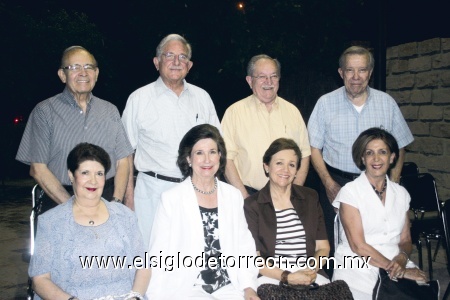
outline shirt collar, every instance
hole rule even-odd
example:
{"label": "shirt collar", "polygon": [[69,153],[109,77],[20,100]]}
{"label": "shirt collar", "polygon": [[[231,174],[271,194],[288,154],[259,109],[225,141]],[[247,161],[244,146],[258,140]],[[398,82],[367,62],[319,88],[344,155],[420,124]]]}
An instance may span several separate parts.
{"label": "shirt collar", "polygon": [[[252,101],[257,108],[267,110],[265,104],[258,99],[253,93],[251,97]],[[278,95],[275,99],[275,100],[272,105],[272,109],[277,109],[279,106],[279,99]]]}
{"label": "shirt collar", "polygon": [[[259,203],[272,203],[272,200],[270,194],[270,181],[259,191],[257,201]],[[303,193],[300,189],[295,188],[294,184],[292,184],[291,187],[291,200],[302,200],[306,199],[305,195]]]}
{"label": "shirt collar", "polygon": [[[162,76],[159,76],[155,83],[155,88],[158,94],[158,96],[164,93],[169,91],[173,92],[171,89],[166,86],[161,77]],[[185,79],[183,79],[183,93],[187,91],[189,86]]]}
{"label": "shirt collar", "polygon": [[[63,92],[62,95],[62,99],[72,106],[78,108],[79,108],[79,106],[75,99],[74,95],[70,92],[70,90],[66,87]],[[90,106],[93,101],[94,98],[92,92],[89,95],[89,99],[87,105]]]}

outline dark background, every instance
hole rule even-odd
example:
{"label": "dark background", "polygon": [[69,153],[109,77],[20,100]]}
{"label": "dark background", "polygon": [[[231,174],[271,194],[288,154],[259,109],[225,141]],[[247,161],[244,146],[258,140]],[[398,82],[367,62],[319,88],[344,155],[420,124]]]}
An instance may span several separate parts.
{"label": "dark background", "polygon": [[[387,47],[437,37],[450,37],[443,1],[395,0],[326,0],[242,1],[244,8],[238,9],[238,1],[197,1],[193,0],[139,1],[40,1],[0,0],[0,27],[2,68],[0,84],[3,108],[0,113],[1,137],[4,145],[0,168],[0,177],[24,176],[29,168],[14,159],[27,117],[37,103],[62,91],[63,85],[57,76],[62,51],[70,45],[82,45],[94,54],[99,64],[100,72],[99,80],[94,90],[94,95],[114,103],[121,112],[130,93],[136,89],[155,80],[158,75],[152,62],[156,46],[163,37],[171,33],[181,34],[192,44],[194,65],[186,80],[199,86],[210,92],[220,119],[229,105],[252,93],[244,79],[246,64],[253,55],[264,53],[279,59],[283,68],[279,95],[296,104],[307,121],[317,99],[321,94],[331,91],[342,84],[337,72],[339,54],[351,44],[361,44],[373,49],[378,66],[384,66],[383,56]],[[383,90],[384,72],[382,68],[375,72],[372,85]]]}

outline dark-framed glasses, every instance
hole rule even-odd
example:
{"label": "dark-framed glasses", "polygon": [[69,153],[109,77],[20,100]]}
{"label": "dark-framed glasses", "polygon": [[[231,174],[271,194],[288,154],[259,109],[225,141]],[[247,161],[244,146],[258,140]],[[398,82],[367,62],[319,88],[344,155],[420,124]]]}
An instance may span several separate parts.
{"label": "dark-framed glasses", "polygon": [[269,76],[265,75],[251,76],[254,78],[258,81],[260,82],[264,82],[269,80],[269,79],[274,82],[278,82],[279,80],[279,76],[277,74],[273,74]]}
{"label": "dark-framed glasses", "polygon": [[181,54],[177,55],[173,53],[169,52],[167,53],[162,53],[162,54],[166,59],[168,61],[174,61],[176,56],[177,58],[178,56],[178,60],[183,63],[187,63],[190,60],[188,56],[184,54]]}
{"label": "dark-framed glasses", "polygon": [[93,71],[97,68],[95,65],[91,64],[79,65],[81,64],[73,64],[61,68],[61,69],[73,71],[79,72],[80,71],[83,69],[87,71]]}

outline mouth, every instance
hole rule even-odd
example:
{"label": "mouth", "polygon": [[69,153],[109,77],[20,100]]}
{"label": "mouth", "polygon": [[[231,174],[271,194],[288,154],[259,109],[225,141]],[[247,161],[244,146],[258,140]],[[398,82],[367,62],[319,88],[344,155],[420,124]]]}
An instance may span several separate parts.
{"label": "mouth", "polygon": [[265,90],[271,90],[275,88],[272,86],[262,86],[262,89]]}
{"label": "mouth", "polygon": [[204,166],[200,168],[202,168],[202,169],[206,170],[210,170],[214,167],[210,166]]}
{"label": "mouth", "polygon": [[371,165],[372,168],[376,170],[378,170],[382,168],[384,166],[381,164],[377,164],[375,165]]}
{"label": "mouth", "polygon": [[278,174],[277,176],[283,179],[290,179],[291,176],[289,175]]}
{"label": "mouth", "polygon": [[87,190],[91,192],[94,192],[98,189],[96,188],[86,188]]}

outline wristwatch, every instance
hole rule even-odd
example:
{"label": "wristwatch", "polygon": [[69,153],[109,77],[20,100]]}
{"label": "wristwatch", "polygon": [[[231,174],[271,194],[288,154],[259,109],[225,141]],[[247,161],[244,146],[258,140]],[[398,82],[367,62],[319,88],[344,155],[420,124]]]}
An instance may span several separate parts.
{"label": "wristwatch", "polygon": [[111,201],[111,202],[115,202],[122,203],[122,200],[116,197],[113,197]]}
{"label": "wristwatch", "polygon": [[283,284],[288,284],[288,275],[292,273],[291,272],[286,270],[282,272],[280,282]]}

